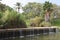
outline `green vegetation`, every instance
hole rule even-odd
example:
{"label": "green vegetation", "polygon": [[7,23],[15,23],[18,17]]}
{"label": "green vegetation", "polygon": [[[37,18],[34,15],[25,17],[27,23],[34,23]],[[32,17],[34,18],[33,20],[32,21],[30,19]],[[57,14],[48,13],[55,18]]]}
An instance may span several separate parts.
{"label": "green vegetation", "polygon": [[51,23],[49,22],[44,21],[39,25],[42,27],[50,27],[51,25]]}
{"label": "green vegetation", "polygon": [[57,26],[59,26],[60,28],[60,19],[55,19],[54,21],[53,19],[52,25]]}
{"label": "green vegetation", "polygon": [[[58,18],[60,17],[60,12],[58,10],[60,10],[60,7],[57,5],[56,4],[52,4],[52,3],[46,1],[44,4],[41,4],[42,3],[30,2],[23,7],[23,10],[24,12],[22,13],[22,15],[26,16],[24,17],[26,21],[25,21],[28,26],[32,26],[35,27],[36,25],[38,28],[39,26],[41,27],[41,26],[51,26],[52,25],[52,26],[54,25],[55,26],[55,24],[57,24],[59,22],[55,23],[51,21],[55,21],[53,19],[55,19],[55,17]],[[49,17],[48,22],[44,22],[47,21],[47,20],[45,20],[45,16],[48,13],[49,14],[48,17]],[[39,18],[41,17],[42,19]],[[36,17],[38,17],[36,18]],[[40,22],[40,21],[42,21]],[[60,22],[60,21],[59,21]],[[54,23],[54,24],[53,23]],[[56,26],[57,26],[57,25]]]}
{"label": "green vegetation", "polygon": [[[3,29],[10,28],[26,28],[26,24],[22,18],[21,14],[20,14],[16,11],[15,11],[11,8],[10,7],[3,4],[2,4],[5,8],[7,10],[2,10],[0,9],[1,10],[0,13],[0,28],[5,28]],[[0,6],[1,6],[1,5],[0,4]]]}
{"label": "green vegetation", "polygon": [[[44,21],[45,21],[45,16],[48,11],[49,14],[50,19],[49,17],[49,19],[53,20],[52,19],[50,16],[52,15],[50,15],[52,12],[52,7],[53,7],[52,3],[46,2],[43,4],[38,3],[34,2],[29,2],[28,4],[23,7],[23,9],[24,13],[21,14],[25,15],[27,25],[35,27],[40,27],[41,25],[40,24]],[[28,21],[27,22],[27,20],[28,20]],[[45,24],[46,24],[47,23],[45,23]],[[51,24],[51,23],[50,22],[50,24]],[[50,25],[49,24],[49,26],[50,26]]]}
{"label": "green vegetation", "polygon": [[[10,7],[5,5],[5,4],[0,3],[0,28],[20,28],[33,27],[44,27],[49,26],[50,28],[51,24],[53,26],[60,26],[59,23],[60,25],[60,6],[56,5],[57,4],[53,4],[51,3],[46,1],[44,4],[34,2],[30,2],[24,6],[22,7],[21,3],[17,2],[15,5],[15,7],[18,9],[14,10],[14,9]],[[24,13],[19,13],[21,8],[22,8],[23,12]],[[47,16],[47,13],[49,18],[47,18],[46,14]],[[16,10],[17,10],[17,11],[16,12]],[[47,20],[46,21],[46,19],[47,19]]]}
{"label": "green vegetation", "polygon": [[43,18],[41,17],[36,16],[33,20],[32,18],[30,22],[32,22],[30,24],[32,25],[30,26],[37,27],[41,27],[39,26],[43,20]]}

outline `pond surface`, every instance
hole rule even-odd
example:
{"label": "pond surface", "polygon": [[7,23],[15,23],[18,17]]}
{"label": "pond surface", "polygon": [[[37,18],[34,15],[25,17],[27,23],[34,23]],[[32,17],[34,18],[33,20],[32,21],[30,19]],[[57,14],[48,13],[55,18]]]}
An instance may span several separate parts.
{"label": "pond surface", "polygon": [[55,33],[43,35],[39,35],[31,36],[27,37],[27,36],[22,38],[18,37],[14,38],[10,38],[0,39],[1,40],[60,40],[60,32],[56,33]]}

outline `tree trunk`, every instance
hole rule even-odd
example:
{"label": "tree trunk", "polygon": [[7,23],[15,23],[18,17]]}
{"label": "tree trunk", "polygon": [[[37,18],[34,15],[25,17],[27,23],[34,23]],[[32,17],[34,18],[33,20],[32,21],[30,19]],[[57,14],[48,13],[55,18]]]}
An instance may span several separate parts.
{"label": "tree trunk", "polygon": [[48,22],[50,21],[50,13],[48,12],[46,12],[45,17],[45,21]]}

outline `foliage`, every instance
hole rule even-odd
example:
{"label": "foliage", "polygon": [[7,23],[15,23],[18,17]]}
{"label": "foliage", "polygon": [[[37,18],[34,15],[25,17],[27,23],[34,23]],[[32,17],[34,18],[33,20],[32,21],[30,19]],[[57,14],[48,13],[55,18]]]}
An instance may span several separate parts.
{"label": "foliage", "polygon": [[4,15],[2,14],[4,13],[0,12],[0,18]]}
{"label": "foliage", "polygon": [[23,7],[23,10],[26,15],[28,19],[33,18],[36,16],[40,16],[41,9],[42,5],[40,3],[32,2],[34,3],[30,2],[28,4]]}
{"label": "foliage", "polygon": [[44,4],[43,9],[49,11],[53,11],[51,9],[53,5],[51,4],[53,3],[49,3],[49,0],[47,3],[47,0]]}
{"label": "foliage", "polygon": [[43,21],[40,25],[40,27],[50,27],[52,25],[50,24],[52,23]]}
{"label": "foliage", "polygon": [[52,21],[52,25],[55,26],[59,26],[60,28],[60,19],[55,19]]}
{"label": "foliage", "polygon": [[30,21],[28,18],[25,22],[26,22],[27,27],[29,27],[31,22]]}
{"label": "foliage", "polygon": [[25,27],[26,29],[26,23],[25,23],[23,19],[22,21],[20,14],[16,14],[18,13],[14,11],[10,11],[12,12],[9,12],[6,18],[7,18],[7,19],[3,25],[5,25],[2,27],[7,28],[21,28]]}
{"label": "foliage", "polygon": [[38,17],[36,16],[35,18],[31,19],[31,26],[32,26],[35,27],[33,26],[39,27],[39,25],[43,20],[43,18],[42,17]]}
{"label": "foliage", "polygon": [[[53,6],[51,2],[50,4],[49,0],[47,3],[47,0],[44,4],[43,9],[45,12],[45,21],[49,21],[50,19],[50,14],[51,14],[53,10],[52,8]],[[48,17],[48,18],[47,19],[47,17]]]}
{"label": "foliage", "polygon": [[[25,22],[22,18],[22,17],[19,13],[15,11],[11,8],[10,7],[5,5],[6,7],[5,6],[6,10],[4,12],[0,12],[0,28],[5,28],[3,29],[8,28],[26,28],[27,27]],[[2,3],[2,5],[3,5],[3,4]]]}
{"label": "foliage", "polygon": [[20,6],[21,8],[21,3],[17,2],[16,4],[18,12],[19,12]]}
{"label": "foliage", "polygon": [[[39,26],[41,27],[41,26],[45,26],[46,27],[46,26],[51,26],[51,23],[52,23],[52,25],[57,25],[58,24],[59,25],[59,20],[56,21],[54,21],[55,19],[54,18],[55,15],[57,18],[60,18],[60,6],[51,3],[46,1],[44,4],[41,4],[42,3],[30,2],[23,7],[22,8],[24,12],[22,14],[19,13],[19,11],[21,7],[21,3],[17,2],[15,7],[17,7],[18,12],[14,11],[11,7],[7,6],[5,4],[0,3],[0,26],[3,26],[3,28],[17,28],[18,27],[19,28],[20,27],[20,28],[23,28],[24,27],[26,28],[26,24],[27,24],[27,26],[37,26],[38,28]],[[51,13],[49,15],[50,16],[50,22],[45,22],[44,19],[45,18],[45,14],[46,12]],[[54,9],[52,10],[52,8]],[[52,22],[50,23],[50,22]],[[43,22],[42,22],[43,21]],[[54,22],[53,21],[54,21]],[[52,23],[53,22],[53,23]]]}
{"label": "foliage", "polygon": [[4,4],[3,5],[0,1],[0,12],[5,12],[7,9],[11,11],[12,10],[14,10],[12,8]]}
{"label": "foliage", "polygon": [[0,2],[0,12],[5,12],[5,9],[6,11],[5,5]]}

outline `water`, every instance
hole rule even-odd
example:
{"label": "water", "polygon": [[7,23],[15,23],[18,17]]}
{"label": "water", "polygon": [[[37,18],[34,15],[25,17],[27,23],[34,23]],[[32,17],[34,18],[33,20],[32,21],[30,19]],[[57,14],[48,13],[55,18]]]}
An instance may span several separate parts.
{"label": "water", "polygon": [[40,35],[30,36],[26,36],[22,38],[18,37],[14,38],[10,38],[0,39],[1,40],[60,40],[60,32],[56,32],[58,33],[53,33],[44,35]]}

